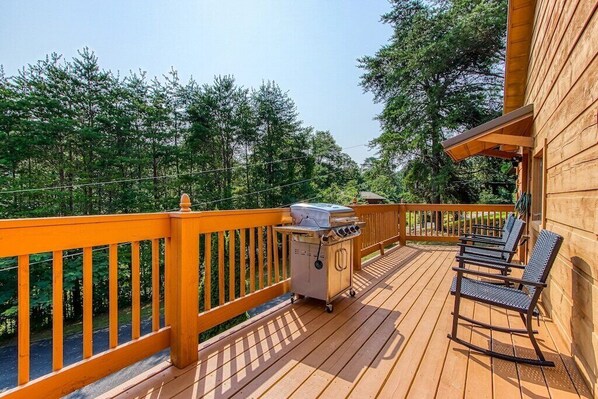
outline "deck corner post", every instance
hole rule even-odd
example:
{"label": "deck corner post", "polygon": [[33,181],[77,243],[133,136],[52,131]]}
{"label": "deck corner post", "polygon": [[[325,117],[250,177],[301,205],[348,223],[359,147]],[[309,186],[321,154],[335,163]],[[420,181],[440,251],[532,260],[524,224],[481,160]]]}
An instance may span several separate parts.
{"label": "deck corner post", "polygon": [[361,270],[362,266],[362,239],[361,235],[358,235],[353,241],[353,251],[352,255],[353,269],[354,271],[358,271]]}
{"label": "deck corner post", "polygon": [[193,215],[188,208],[170,214],[171,232],[170,248],[171,252],[168,265],[170,281],[167,281],[167,293],[169,300],[171,335],[170,355],[172,363],[178,368],[184,368],[198,360],[198,337],[197,320],[199,310],[198,306],[199,264],[199,234],[196,233]]}
{"label": "deck corner post", "polygon": [[401,246],[405,246],[406,244],[406,228],[407,230],[406,221],[406,208],[405,204],[399,204],[398,208],[399,218],[399,245]]}

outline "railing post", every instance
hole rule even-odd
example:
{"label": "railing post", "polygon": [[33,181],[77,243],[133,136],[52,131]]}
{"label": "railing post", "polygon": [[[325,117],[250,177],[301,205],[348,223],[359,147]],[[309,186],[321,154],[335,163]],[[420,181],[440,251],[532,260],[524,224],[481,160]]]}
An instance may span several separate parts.
{"label": "railing post", "polygon": [[[362,241],[362,234],[353,239],[353,251],[352,255],[353,271],[357,271],[361,270],[361,261],[362,255],[361,257]],[[361,216],[358,211],[356,201],[355,201],[353,205],[353,209],[358,217]],[[364,228],[368,228],[367,224]],[[363,235],[363,230],[362,233]]]}
{"label": "railing post", "polygon": [[184,368],[198,360],[198,337],[197,320],[198,316],[199,248],[199,235],[194,232],[193,221],[190,217],[190,200],[188,194],[183,194],[181,198],[180,211],[171,213],[171,234],[169,264],[167,265],[169,269],[167,285],[167,295],[169,299],[169,320],[171,327],[171,346],[170,350],[172,363],[178,368]]}
{"label": "railing post", "polygon": [[407,232],[406,219],[406,208],[405,204],[399,204],[399,210],[398,208],[399,218],[399,242],[400,246],[405,246],[406,244],[406,236]]}

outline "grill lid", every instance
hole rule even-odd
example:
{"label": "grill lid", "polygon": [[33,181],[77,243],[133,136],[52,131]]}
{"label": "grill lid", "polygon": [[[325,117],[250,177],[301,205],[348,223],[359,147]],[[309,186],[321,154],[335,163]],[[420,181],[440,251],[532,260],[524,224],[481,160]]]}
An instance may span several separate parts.
{"label": "grill lid", "polygon": [[291,204],[291,215],[293,219],[293,224],[301,226],[308,226],[316,228],[330,228],[334,226],[356,223],[357,219],[352,208],[334,204],[322,203],[315,203],[311,204],[305,203]]}
{"label": "grill lid", "polygon": [[325,203],[299,203],[291,205],[291,212],[294,210],[298,210],[302,209],[307,210],[314,210],[318,212],[324,211],[333,214],[348,212],[352,214],[354,213],[353,209],[345,206],[333,204]]}

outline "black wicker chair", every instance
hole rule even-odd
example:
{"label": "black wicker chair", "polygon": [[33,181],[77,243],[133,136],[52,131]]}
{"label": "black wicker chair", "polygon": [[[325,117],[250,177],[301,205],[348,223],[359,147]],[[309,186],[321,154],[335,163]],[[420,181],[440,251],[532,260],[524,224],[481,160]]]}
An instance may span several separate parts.
{"label": "black wicker chair", "polygon": [[[554,233],[546,230],[542,230],[533,249],[529,263],[525,268],[521,279],[513,277],[471,270],[464,267],[465,264],[482,266],[486,267],[488,263],[471,260],[464,260],[459,267],[452,268],[458,273],[452,282],[451,293],[455,296],[452,331],[448,336],[452,340],[481,353],[505,360],[534,365],[547,366],[554,366],[554,362],[546,360],[534,336],[537,332],[532,329],[533,316],[539,314],[536,308],[542,289],[546,286],[546,280],[564,238]],[[537,359],[514,356],[501,353],[474,345],[457,337],[458,318],[479,326],[501,332],[524,334],[528,335],[536,353]],[[516,329],[491,325],[460,315],[459,310],[460,302],[462,298],[487,304],[519,313],[525,325],[526,329]],[[463,275],[495,279],[507,282],[518,284],[518,288],[497,285],[469,278]]]}
{"label": "black wicker chair", "polygon": [[[474,232],[465,234],[460,237],[461,242],[482,243],[499,245],[505,243],[509,236],[515,221],[517,219],[513,213],[509,213],[502,228],[495,226],[475,224],[472,227]],[[499,235],[488,234],[492,231]],[[485,231],[487,234],[481,234],[480,231]]]}
{"label": "black wicker chair", "polygon": [[511,269],[507,266],[500,266],[510,263],[517,249],[524,230],[525,222],[519,219],[514,219],[511,229],[505,242],[494,246],[482,246],[463,243],[459,243],[460,251],[456,258],[459,262],[461,267],[464,261],[469,260],[477,260],[494,262],[495,268],[501,270],[501,273],[506,275]]}

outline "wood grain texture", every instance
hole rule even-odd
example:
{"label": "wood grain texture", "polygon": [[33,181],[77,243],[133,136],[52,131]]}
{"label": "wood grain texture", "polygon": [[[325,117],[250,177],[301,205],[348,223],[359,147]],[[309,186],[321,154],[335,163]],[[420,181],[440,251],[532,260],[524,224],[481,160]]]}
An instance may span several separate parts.
{"label": "wood grain texture", "polygon": [[53,371],[60,370],[63,366],[63,255],[62,251],[54,251],[53,256],[53,272],[52,301],[52,314],[53,318],[52,331],[52,342],[53,348],[52,367]]}
{"label": "wood grain texture", "polygon": [[93,275],[92,252],[92,247],[87,247],[83,249],[83,335],[83,358],[86,359],[93,355],[93,286]]}
{"label": "wood grain texture", "polygon": [[131,331],[132,335],[132,339],[136,339],[140,337],[141,333],[141,298],[140,275],[140,244],[137,240],[131,243],[131,275],[132,297],[132,304],[131,321],[132,327]]}
{"label": "wood grain texture", "polygon": [[29,255],[22,255],[18,257],[18,283],[17,292],[18,300],[18,328],[17,333],[18,357],[17,361],[18,373],[18,384],[21,385],[29,382],[30,362],[30,274]]}
{"label": "wood grain texture", "polygon": [[109,247],[109,348],[115,348],[118,344],[118,244],[111,244]]}
{"label": "wood grain texture", "polygon": [[[598,397],[598,320],[595,316],[598,303],[594,298],[598,292],[598,236],[593,232],[598,196],[598,74],[598,2],[581,0],[557,1],[539,0],[536,7],[542,12],[536,18],[533,34],[537,39],[531,52],[525,99],[524,104],[534,103],[535,112],[532,130],[536,145],[531,154],[543,150],[545,173],[538,175],[530,174],[528,187],[544,187],[545,199],[542,203],[542,225],[565,238],[542,299],[548,313],[553,319],[555,328],[571,347],[574,359],[592,389],[594,395]],[[529,393],[549,394],[538,384],[530,386]],[[567,395],[554,388],[549,393],[557,392],[559,397]],[[525,368],[520,368],[520,372],[532,372]],[[543,182],[533,180],[544,178]]]}
{"label": "wood grain texture", "polygon": [[[559,360],[555,370],[526,367],[477,355],[445,338],[451,323],[452,296],[447,293],[452,280],[455,249],[450,247],[418,246],[409,245],[390,252],[365,266],[355,277],[358,293],[355,299],[343,297],[337,301],[332,315],[324,312],[319,301],[311,300],[288,303],[262,318],[253,318],[241,327],[200,347],[198,362],[185,369],[176,369],[166,363],[153,371],[102,396],[124,398],[142,397],[163,398],[214,397],[222,398],[275,397],[320,398],[371,397],[415,398],[430,397],[464,397],[469,393],[476,397],[512,398],[529,397],[590,397],[575,366],[570,353],[560,348],[567,344],[555,342],[550,330],[556,328],[550,320],[542,320],[539,330],[542,346],[549,358]],[[510,334],[492,334],[492,344],[488,340],[488,332],[461,322],[459,336],[512,353],[532,350],[528,340],[516,338]],[[484,306],[477,308],[469,301],[463,300],[464,314],[473,314],[493,323],[521,328],[521,321],[516,314]]]}

